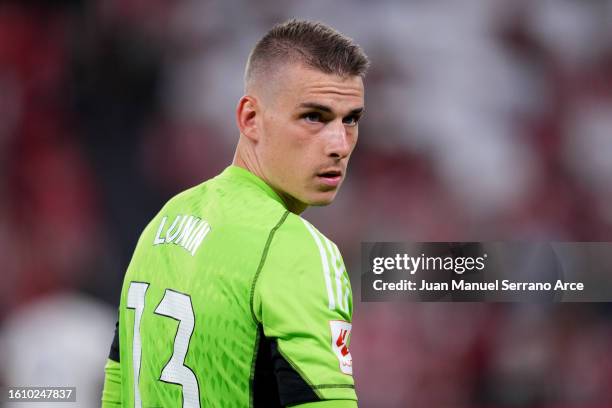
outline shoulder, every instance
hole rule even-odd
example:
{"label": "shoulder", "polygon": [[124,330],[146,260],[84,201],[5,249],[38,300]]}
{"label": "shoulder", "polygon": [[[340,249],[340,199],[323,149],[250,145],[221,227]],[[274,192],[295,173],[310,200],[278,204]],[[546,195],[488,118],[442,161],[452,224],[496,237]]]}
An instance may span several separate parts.
{"label": "shoulder", "polygon": [[334,300],[336,285],[339,291],[343,291],[348,279],[343,261],[337,246],[308,221],[294,214],[290,214],[276,233],[269,247],[262,272],[263,281],[276,287],[283,286],[287,291],[300,292],[297,297],[312,295],[322,300],[329,298],[330,309],[339,302]]}
{"label": "shoulder", "polygon": [[305,219],[295,214],[289,213],[276,232],[270,248],[275,255],[284,254],[283,258],[289,261],[300,261],[298,262],[311,261],[320,264],[325,260],[329,261],[333,258],[339,256],[339,250],[335,243],[318,230],[315,226]]}
{"label": "shoulder", "polygon": [[180,210],[192,207],[189,203],[197,202],[201,194],[201,188],[211,180],[209,180],[201,184],[190,188],[175,195],[167,201],[145,227],[141,235],[141,240],[144,238],[148,238],[156,233],[163,219],[171,218],[177,214],[186,213],[189,212]]}
{"label": "shoulder", "polygon": [[261,308],[265,306],[266,300],[289,310],[294,306],[312,311],[318,311],[318,315],[340,317],[346,321],[351,321],[352,305],[350,283],[346,269],[337,246],[308,221],[294,214],[289,214],[274,234],[262,259],[260,274],[255,278],[256,286],[254,312],[256,316],[261,316]]}
{"label": "shoulder", "polygon": [[286,210],[282,205],[265,194],[255,186],[241,180],[230,179],[222,174],[181,192],[168,200],[153,219],[148,228],[152,230],[157,228],[161,219],[166,217],[170,219],[178,214],[187,214],[207,220],[216,231],[223,231],[228,236],[235,234],[261,237],[266,236],[283,221]]}

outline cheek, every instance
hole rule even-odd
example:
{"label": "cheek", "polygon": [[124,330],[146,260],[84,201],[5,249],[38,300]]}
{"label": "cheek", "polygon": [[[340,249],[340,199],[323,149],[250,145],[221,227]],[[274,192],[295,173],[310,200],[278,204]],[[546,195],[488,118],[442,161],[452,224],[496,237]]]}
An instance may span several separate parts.
{"label": "cheek", "polygon": [[277,180],[291,181],[301,177],[304,173],[309,171],[312,163],[323,149],[321,142],[315,133],[304,128],[302,124],[289,120],[284,120],[276,116],[270,116],[266,118],[262,128],[264,135],[262,139],[262,150],[264,154],[265,166],[273,171]]}
{"label": "cheek", "polygon": [[358,132],[356,128],[354,131],[354,132],[349,133],[349,143],[351,147],[351,152],[355,149],[358,139]]}
{"label": "cheek", "polygon": [[294,124],[289,124],[284,127],[282,134],[282,141],[279,141],[279,145],[282,145],[284,150],[288,156],[292,156],[292,160],[296,162],[302,162],[307,158],[316,147],[317,141],[316,136],[306,131],[302,126]]}
{"label": "cheek", "polygon": [[305,140],[289,126],[280,126],[276,125],[272,128],[268,128],[265,141],[263,145],[265,152],[265,163],[266,167],[274,169],[277,178],[283,180],[289,180],[294,177],[302,163],[306,155],[304,151],[304,146],[306,146]]}

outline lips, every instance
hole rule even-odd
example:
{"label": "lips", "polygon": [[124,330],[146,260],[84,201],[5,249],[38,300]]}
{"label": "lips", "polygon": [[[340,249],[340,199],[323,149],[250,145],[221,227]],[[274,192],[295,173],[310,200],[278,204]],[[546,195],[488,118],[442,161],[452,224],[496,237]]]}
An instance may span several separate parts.
{"label": "lips", "polygon": [[341,176],[342,174],[342,172],[338,170],[328,170],[330,171],[325,171],[318,174],[318,176],[323,177],[333,178],[334,177]]}
{"label": "lips", "polygon": [[330,170],[325,170],[317,174],[318,178],[321,182],[323,184],[330,186],[335,187],[339,185],[342,179],[342,171],[337,169],[328,169]]}

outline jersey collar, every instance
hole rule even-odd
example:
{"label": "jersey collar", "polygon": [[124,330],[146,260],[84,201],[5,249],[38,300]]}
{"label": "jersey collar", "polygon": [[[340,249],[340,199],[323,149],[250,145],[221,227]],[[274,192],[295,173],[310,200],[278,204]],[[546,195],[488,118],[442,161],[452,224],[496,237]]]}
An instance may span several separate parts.
{"label": "jersey collar", "polygon": [[278,202],[285,208],[287,207],[284,202],[280,196],[266,182],[254,174],[247,170],[241,167],[234,165],[230,165],[223,171],[221,175],[229,178],[244,181],[255,185],[262,190],[271,198]]}

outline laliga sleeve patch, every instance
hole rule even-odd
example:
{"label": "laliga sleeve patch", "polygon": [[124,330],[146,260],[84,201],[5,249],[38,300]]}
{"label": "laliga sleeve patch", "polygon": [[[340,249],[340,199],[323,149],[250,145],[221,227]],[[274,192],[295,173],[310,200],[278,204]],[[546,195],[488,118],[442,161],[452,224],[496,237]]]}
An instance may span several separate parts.
{"label": "laliga sleeve patch", "polygon": [[350,323],[343,321],[330,321],[331,335],[331,345],[333,350],[339,361],[339,365],[341,372],[348,375],[352,375],[352,358],[348,346],[349,340],[350,338],[352,325]]}

